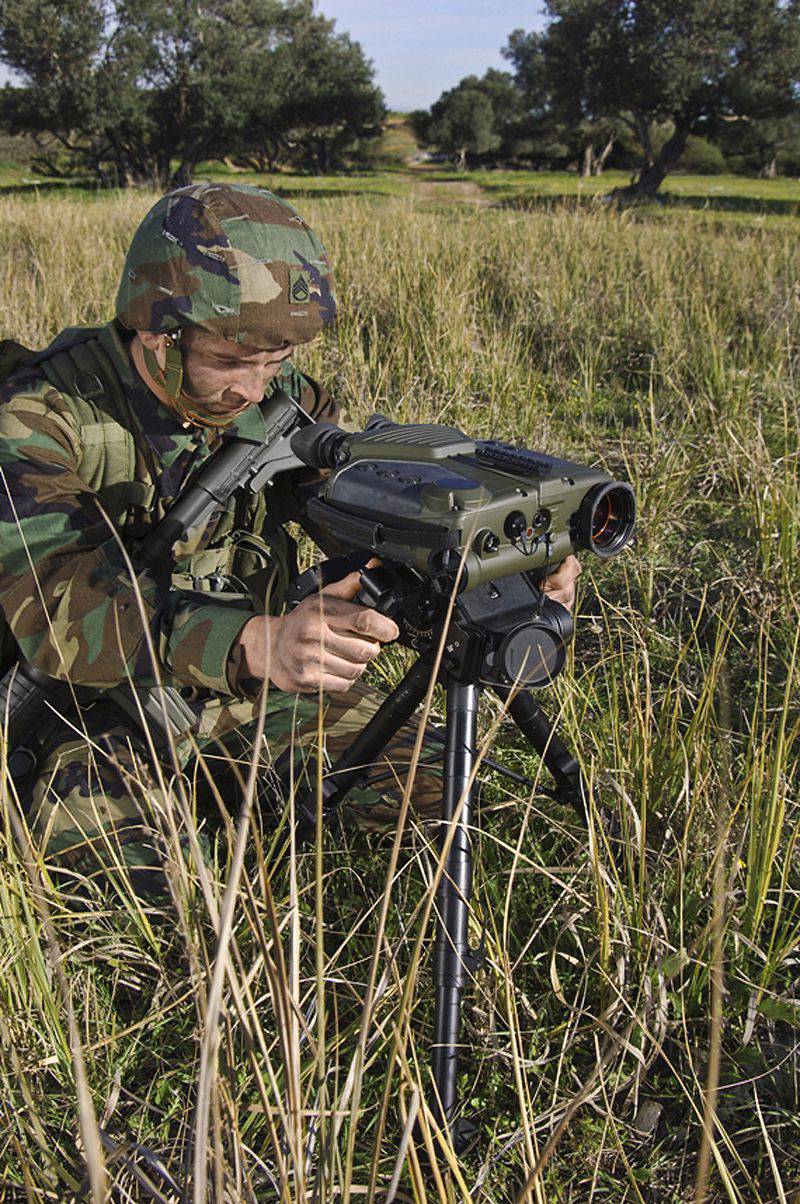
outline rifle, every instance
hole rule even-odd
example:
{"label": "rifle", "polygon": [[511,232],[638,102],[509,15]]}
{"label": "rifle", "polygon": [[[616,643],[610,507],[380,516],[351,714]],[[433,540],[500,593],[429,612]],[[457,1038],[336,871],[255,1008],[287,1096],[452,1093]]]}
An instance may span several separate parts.
{"label": "rifle", "polygon": [[[169,564],[174,543],[186,538],[190,530],[207,521],[216,508],[225,507],[235,492],[242,490],[256,493],[271,487],[278,474],[304,465],[291,449],[291,434],[311,419],[285,390],[277,389],[258,404],[264,424],[263,438],[255,440],[239,436],[227,439],[192,476],[189,483],[164,516],[132,552],[134,567],[159,573]],[[90,704],[101,694],[98,690],[53,678],[21,659],[0,680],[0,722],[6,739],[8,772],[14,782],[23,787],[35,770],[42,741],[60,715],[77,706]],[[164,743],[185,733],[195,723],[196,715],[174,687],[137,689],[126,684],[101,693],[140,723],[142,711]]]}

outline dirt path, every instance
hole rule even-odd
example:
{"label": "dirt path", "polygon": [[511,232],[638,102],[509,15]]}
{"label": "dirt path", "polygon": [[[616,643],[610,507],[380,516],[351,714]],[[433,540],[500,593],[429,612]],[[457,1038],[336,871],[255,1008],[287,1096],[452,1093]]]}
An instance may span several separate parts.
{"label": "dirt path", "polygon": [[481,187],[474,182],[464,181],[414,181],[411,190],[411,194],[414,199],[423,200],[469,202],[475,204],[486,204],[488,199],[484,197]]}

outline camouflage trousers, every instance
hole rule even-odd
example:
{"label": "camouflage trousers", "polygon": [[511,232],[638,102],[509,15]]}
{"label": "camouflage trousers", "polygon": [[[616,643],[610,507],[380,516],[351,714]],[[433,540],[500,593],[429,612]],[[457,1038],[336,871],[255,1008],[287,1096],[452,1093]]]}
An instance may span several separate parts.
{"label": "camouflage trousers", "polygon": [[[314,782],[317,756],[329,767],[348,746],[381,704],[382,694],[359,682],[345,693],[317,698],[270,690],[263,737],[258,750],[254,748],[258,703],[217,697],[198,705],[195,729],[176,743],[174,756],[153,756],[141,731],[115,708],[99,701],[82,716],[86,734],[65,736],[64,729],[46,742],[27,810],[29,825],[49,867],[66,889],[80,894],[88,882],[133,893],[141,898],[164,895],[166,863],[178,847],[185,857],[199,842],[190,840],[189,825],[197,821],[195,801],[212,782],[226,798],[247,779],[253,757],[259,756],[259,798],[285,804],[287,783]],[[359,785],[347,796],[347,815],[366,826],[392,824],[402,799],[417,733],[414,722],[402,727],[379,758],[365,769]],[[425,746],[412,784],[411,807],[418,818],[438,818],[441,806],[440,747]],[[206,854],[209,845],[200,838],[200,847]]]}

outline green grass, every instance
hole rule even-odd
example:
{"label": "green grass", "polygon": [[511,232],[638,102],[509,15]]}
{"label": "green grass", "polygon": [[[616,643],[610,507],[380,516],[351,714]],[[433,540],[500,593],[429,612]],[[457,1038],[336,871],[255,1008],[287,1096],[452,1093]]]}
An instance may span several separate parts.
{"label": "green grass", "polygon": [[[767,1204],[800,1192],[796,968],[800,932],[798,630],[800,249],[792,221],[743,213],[719,222],[674,205],[628,213],[571,203],[515,208],[398,196],[351,196],[353,180],[274,182],[307,192],[300,209],[324,239],[337,266],[341,316],[336,332],[305,350],[300,362],[330,385],[358,423],[376,408],[398,420],[440,420],[605,467],[633,481],[641,508],[636,546],[611,563],[583,561],[577,636],[568,670],[545,699],[624,836],[616,855],[599,834],[595,857],[572,813],[494,778],[483,784],[472,933],[486,929],[487,963],[466,1006],[465,1095],[481,1138],[443,1185],[424,1181],[414,1141],[398,1199],[514,1201],[544,1153],[547,1163],[526,1198],[539,1204],[691,1201],[704,1142],[711,1144],[707,1200]],[[420,830],[403,844],[390,882],[391,834],[327,833],[322,850],[285,855],[267,820],[253,824],[238,901],[206,1147],[219,1198],[273,1200],[268,1176],[278,1175],[285,1200],[359,1199],[375,1176],[375,1199],[387,1192],[407,1111],[426,1088],[431,1006],[430,933],[421,923],[435,854]],[[104,1157],[121,1200],[134,1170],[157,1173],[133,1143],[145,1145],[184,1183],[219,905],[230,862],[224,820],[205,815],[221,859],[208,895],[194,873],[179,880],[166,923],[101,903],[72,915],[47,879],[22,859],[9,828],[0,869],[1,1180],[10,1200],[71,1199],[85,1172],[77,1115],[76,1031],[85,1062],[85,1084],[111,1143]],[[0,267],[6,333],[40,346],[62,325],[107,317],[128,236],[153,198],[116,193],[88,206],[45,196],[0,198]],[[538,763],[514,729],[502,724],[491,753],[535,776]],[[73,1030],[34,898],[43,891],[75,1015]],[[379,977],[361,1062],[358,1032],[371,957]],[[795,183],[750,181],[747,197],[794,201]],[[719,1094],[705,1127],[709,1070],[718,1061]],[[528,177],[519,190],[548,182],[557,197],[578,180]],[[376,945],[377,908],[389,890],[384,939]],[[288,1055],[277,1040],[280,1013],[289,1015]],[[734,190],[743,182],[717,177],[701,186]],[[391,682],[401,668],[394,656],[382,673]]]}
{"label": "green grass", "polygon": [[[697,211],[703,218],[751,224],[754,218],[770,222],[783,220],[796,221],[800,210],[800,181],[785,177],[768,180],[729,175],[704,176],[676,173],[666,178],[656,198],[638,203],[630,212],[644,212],[650,220],[659,215],[663,221],[676,212]],[[598,178],[583,179],[575,173],[563,172],[531,173],[473,172],[468,175],[496,203],[527,207],[565,203],[595,204],[616,188],[625,186],[631,179],[630,174],[618,171],[608,171]]]}
{"label": "green grass", "polygon": [[[279,171],[269,174],[231,168],[216,161],[199,163],[196,178],[234,180],[266,187],[291,200],[349,196],[413,198],[425,206],[447,204],[457,201],[488,206],[530,208],[579,204],[593,206],[600,202],[611,190],[629,183],[630,173],[609,170],[600,177],[583,180],[576,172],[479,170],[460,172],[439,165],[419,164],[410,167],[402,161],[413,148],[406,128],[390,123],[386,136],[386,157],[396,162],[385,162],[374,169],[318,176]],[[795,221],[800,211],[800,181],[786,177],[770,180],[728,175],[699,176],[677,173],[667,178],[655,200],[639,203],[630,213],[643,215],[650,220],[667,220],[676,212],[682,220],[687,210],[700,214],[701,220],[716,219],[752,226],[754,221]],[[99,199],[110,194],[79,182],[37,177],[19,163],[0,163],[0,192]]]}
{"label": "green grass", "polygon": [[49,178],[38,176],[27,166],[15,161],[1,161],[0,166],[0,190],[6,190],[14,188],[33,187],[42,184],[46,185],[52,182]]}
{"label": "green grass", "polygon": [[[532,207],[565,203],[595,204],[614,189],[629,183],[630,174],[611,170],[599,178],[583,179],[575,172],[488,171],[482,170],[459,172],[438,166],[419,165],[412,169],[381,169],[371,173],[320,177],[277,174],[267,177],[247,172],[235,177],[272,188],[280,194],[295,198],[344,194],[410,196],[443,203],[458,199],[465,185],[472,191],[465,199],[486,205]],[[800,181],[784,177],[769,181],[729,175],[709,176],[675,174],[666,178],[658,197],[636,207],[649,215],[694,210],[729,220],[755,217],[796,219],[800,210]],[[198,174],[217,178],[217,166],[210,164]]]}
{"label": "green grass", "polygon": [[[584,179],[575,172],[542,172],[474,171],[465,174],[490,192],[509,196],[527,192],[544,195],[593,197],[625,185],[631,180],[631,173],[613,170],[604,172],[602,176]],[[692,175],[678,172],[666,177],[661,190],[664,196],[717,200],[745,199],[764,202],[783,201],[796,204],[800,203],[800,181],[792,178],[758,179],[734,175]],[[449,172],[448,179],[460,179],[460,174]]]}

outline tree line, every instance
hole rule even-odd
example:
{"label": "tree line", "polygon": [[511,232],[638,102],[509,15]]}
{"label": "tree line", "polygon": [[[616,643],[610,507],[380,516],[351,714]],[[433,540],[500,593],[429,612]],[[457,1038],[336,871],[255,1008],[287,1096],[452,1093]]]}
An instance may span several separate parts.
{"label": "tree line", "polygon": [[544,0],[549,22],[543,32],[513,31],[502,51],[511,71],[488,70],[482,77],[471,75],[443,94],[430,109],[410,115],[415,134],[425,143],[455,158],[460,166],[498,163],[545,168],[579,166],[584,175],[599,174],[607,165],[635,168],[635,177],[621,194],[654,194],[668,172],[680,164],[708,171],[730,168],[772,176],[780,170],[800,174],[800,0]]}
{"label": "tree line", "polygon": [[136,0],[4,0],[0,6],[0,59],[17,74],[19,82],[0,90],[0,125],[10,132],[32,136],[37,144],[37,167],[51,174],[81,174],[113,184],[179,185],[190,181],[199,160],[228,157],[261,171],[281,166],[325,172],[369,153],[380,134],[385,113],[383,98],[360,46],[314,10],[311,0]]}
{"label": "tree line", "polygon": [[[311,0],[89,0],[3,0],[0,4],[0,60],[13,69],[19,81],[0,90],[0,127],[36,140],[36,168],[54,175],[87,175],[107,183],[166,186],[189,182],[200,159],[226,158],[263,172],[282,167],[323,173],[372,158],[387,110],[361,47],[315,11]],[[543,32],[512,31],[502,52],[510,68],[467,77],[410,120],[419,139],[465,166],[486,164],[546,168],[578,167],[588,176],[612,166],[636,169],[626,194],[655,193],[667,172],[679,165],[705,171],[730,169],[769,175],[782,171],[800,174],[800,0],[544,0],[548,23]]]}

